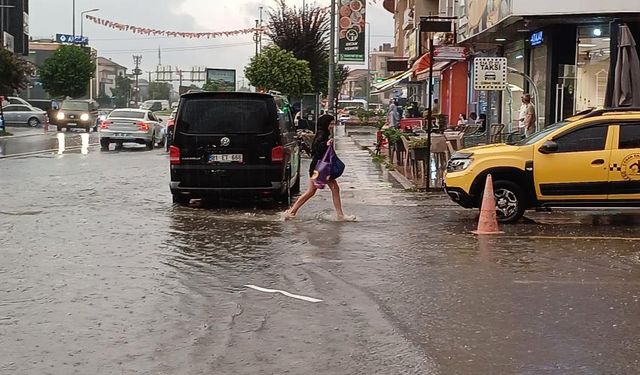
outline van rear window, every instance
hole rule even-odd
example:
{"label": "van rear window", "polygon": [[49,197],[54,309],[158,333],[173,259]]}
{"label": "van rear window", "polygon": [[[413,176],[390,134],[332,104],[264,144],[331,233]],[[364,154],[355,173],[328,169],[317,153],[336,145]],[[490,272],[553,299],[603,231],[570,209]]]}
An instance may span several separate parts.
{"label": "van rear window", "polygon": [[184,105],[178,118],[177,131],[188,133],[198,133],[202,134],[213,133],[261,133],[273,130],[273,126],[270,118],[268,106],[266,100],[244,99],[193,99],[184,101]]}

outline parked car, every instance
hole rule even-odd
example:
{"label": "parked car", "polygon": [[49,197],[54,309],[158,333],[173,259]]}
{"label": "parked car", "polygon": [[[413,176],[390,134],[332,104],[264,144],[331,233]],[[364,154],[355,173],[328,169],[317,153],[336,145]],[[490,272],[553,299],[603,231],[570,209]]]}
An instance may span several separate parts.
{"label": "parked car", "polygon": [[1,104],[2,106],[6,106],[12,104],[24,105],[31,106],[26,100],[19,97],[4,97]]}
{"label": "parked car", "polygon": [[56,116],[55,123],[59,132],[63,129],[78,128],[83,128],[86,132],[90,132],[90,129],[94,127],[97,121],[98,113],[97,102],[90,100],[66,100],[61,103],[60,108]]}
{"label": "parked car", "polygon": [[173,134],[173,132],[175,124],[175,119],[177,115],[177,109],[176,109],[174,110],[173,110],[166,124],[166,135],[165,140],[166,138],[165,146],[166,144],[166,149],[168,152],[170,146]]}
{"label": "parked car", "polygon": [[171,108],[168,100],[146,100],[140,107],[140,109],[143,109],[153,111],[153,112],[158,111],[163,111],[168,110]]}
{"label": "parked car", "polygon": [[548,209],[560,207],[584,209],[601,208],[640,208],[640,109],[617,108],[597,110],[556,123],[516,144],[499,144],[480,146],[462,150],[454,154],[448,164],[445,180],[446,190],[451,199],[466,208],[476,208],[480,205],[487,175],[492,174],[498,221],[506,223],[516,222],[527,209],[537,208]]}
{"label": "parked car", "polygon": [[169,149],[171,182],[170,187],[174,203],[188,203],[191,198],[197,198],[230,194],[242,194],[261,198],[272,197],[280,201],[288,202],[292,194],[300,190],[300,154],[290,109],[286,98],[276,95],[242,92],[203,92],[183,94],[176,119],[172,144]]}
{"label": "parked car", "polygon": [[148,150],[152,150],[156,144],[164,144],[162,120],[158,119],[151,111],[138,109],[126,109],[115,109],[109,115],[99,126],[99,134],[101,150],[105,151],[109,149],[110,143],[116,143],[119,148],[126,142],[145,144]]}
{"label": "parked car", "polygon": [[46,111],[28,105],[16,104],[11,104],[3,107],[3,109],[5,124],[22,125],[27,125],[31,127],[48,124],[49,120]]}

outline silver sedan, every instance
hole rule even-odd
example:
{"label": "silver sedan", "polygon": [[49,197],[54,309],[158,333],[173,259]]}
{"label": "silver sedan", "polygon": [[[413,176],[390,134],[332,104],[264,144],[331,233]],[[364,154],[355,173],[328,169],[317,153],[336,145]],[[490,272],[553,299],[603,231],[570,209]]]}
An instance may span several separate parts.
{"label": "silver sedan", "polygon": [[35,127],[44,124],[48,124],[48,117],[46,111],[30,106],[18,104],[11,104],[2,108],[6,125],[27,125],[31,127]]}
{"label": "silver sedan", "polygon": [[116,109],[111,112],[106,119],[101,122],[99,126],[99,137],[102,150],[108,150],[110,143],[116,143],[117,147],[121,147],[123,143],[132,142],[132,143],[145,144],[148,150],[152,150],[156,145],[163,145],[165,140],[162,121],[154,115],[151,111],[139,109],[126,109]]}

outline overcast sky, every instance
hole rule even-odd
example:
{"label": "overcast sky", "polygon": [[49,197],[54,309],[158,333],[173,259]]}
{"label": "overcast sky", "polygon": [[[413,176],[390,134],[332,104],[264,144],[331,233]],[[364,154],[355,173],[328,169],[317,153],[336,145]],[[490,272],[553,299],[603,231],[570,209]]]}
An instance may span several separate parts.
{"label": "overcast sky", "polygon": [[[258,16],[260,5],[266,9],[276,4],[273,0],[76,0],[76,34],[80,35],[80,11],[99,8],[93,15],[116,22],[142,27],[165,30],[194,32],[205,31],[226,31],[253,27]],[[91,46],[98,49],[99,54],[129,68],[133,66],[132,54],[143,55],[142,66],[143,71],[155,70],[158,60],[158,46],[162,49],[162,64],[187,70],[194,66],[236,69],[239,80],[244,76],[243,69],[255,52],[252,36],[239,36],[210,39],[191,40],[178,38],[148,37],[110,29],[84,20],[84,34],[89,37]],[[30,35],[35,38],[51,38],[57,33],[72,33],[72,0],[30,0]],[[372,28],[371,39],[372,49],[385,42],[393,43],[393,19],[391,14],[370,0],[367,15]],[[301,5],[303,0],[286,0],[289,5]],[[325,6],[330,4],[330,0],[316,0],[318,4]],[[192,50],[179,50],[190,46]]]}

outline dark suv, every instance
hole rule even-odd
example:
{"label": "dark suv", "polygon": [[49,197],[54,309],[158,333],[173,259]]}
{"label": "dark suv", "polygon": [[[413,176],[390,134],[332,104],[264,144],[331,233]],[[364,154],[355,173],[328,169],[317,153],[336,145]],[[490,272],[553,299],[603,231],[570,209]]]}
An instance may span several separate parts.
{"label": "dark suv", "polygon": [[292,194],[300,190],[300,155],[290,109],[286,98],[275,95],[240,92],[201,92],[182,95],[176,118],[172,144],[170,148],[170,188],[174,203],[188,203],[190,199],[211,196],[217,197],[233,193],[243,194],[259,198],[271,198],[288,203]]}
{"label": "dark suv", "polygon": [[68,129],[73,128],[83,128],[86,132],[90,132],[90,129],[96,126],[98,119],[98,106],[96,102],[91,100],[67,100],[63,101],[55,118],[55,123],[59,132],[64,128]]}

